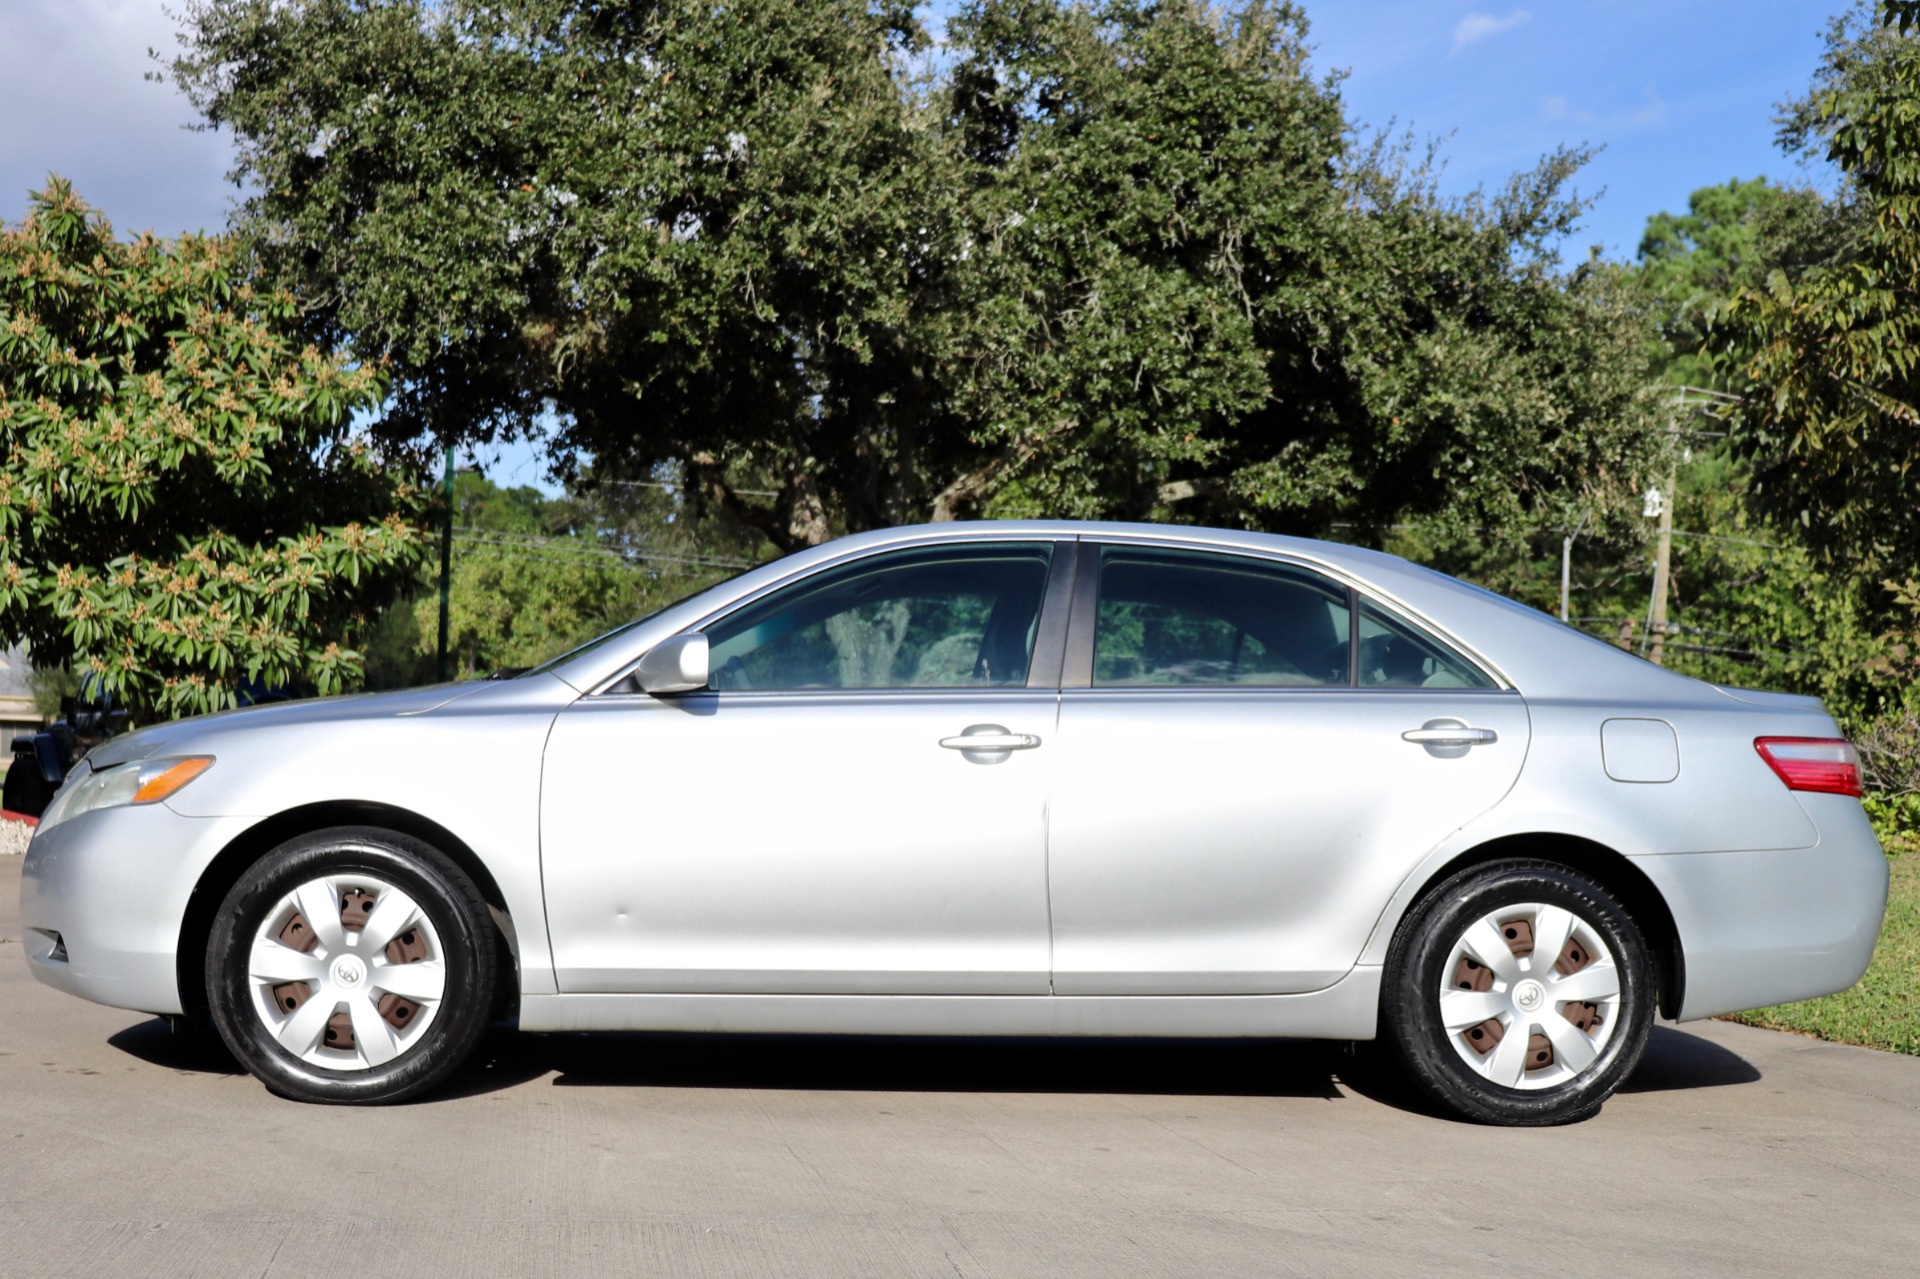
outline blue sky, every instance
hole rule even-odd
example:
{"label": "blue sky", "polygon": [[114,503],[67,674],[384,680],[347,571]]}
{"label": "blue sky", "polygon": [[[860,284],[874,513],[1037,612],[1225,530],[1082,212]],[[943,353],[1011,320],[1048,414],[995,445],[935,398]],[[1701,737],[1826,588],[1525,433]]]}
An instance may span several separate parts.
{"label": "blue sky", "polygon": [[1393,119],[1423,135],[1447,136],[1444,188],[1455,193],[1498,184],[1558,145],[1587,144],[1605,147],[1577,184],[1584,194],[1601,193],[1578,243],[1600,243],[1611,257],[1632,258],[1649,215],[1684,209],[1691,190],[1737,177],[1819,182],[1825,175],[1801,170],[1773,146],[1773,104],[1804,91],[1823,47],[1820,38],[1829,18],[1846,7],[1831,0],[1538,0],[1520,4],[1449,3],[1432,0],[1321,0],[1306,6],[1319,65],[1350,70],[1343,89],[1351,117],[1377,127]]}
{"label": "blue sky", "polygon": [[[1583,143],[1605,147],[1577,184],[1585,194],[1603,193],[1569,253],[1596,242],[1612,257],[1631,258],[1648,215],[1682,208],[1694,188],[1762,173],[1779,180],[1818,181],[1823,175],[1800,171],[1772,145],[1774,103],[1803,90],[1821,52],[1820,32],[1844,0],[1527,0],[1523,3],[1455,3],[1450,0],[1306,0],[1317,66],[1348,71],[1343,91],[1352,120],[1446,138],[1443,190],[1456,194],[1499,183],[1558,145]],[[149,48],[171,49],[173,28],[159,0],[0,0],[0,219],[16,222],[49,169],[66,175],[124,231],[218,228],[233,194],[222,178],[229,152],[223,136],[189,131],[193,111],[171,88],[146,81]],[[539,459],[523,448],[508,451],[487,468],[497,478],[522,484],[544,479]]]}

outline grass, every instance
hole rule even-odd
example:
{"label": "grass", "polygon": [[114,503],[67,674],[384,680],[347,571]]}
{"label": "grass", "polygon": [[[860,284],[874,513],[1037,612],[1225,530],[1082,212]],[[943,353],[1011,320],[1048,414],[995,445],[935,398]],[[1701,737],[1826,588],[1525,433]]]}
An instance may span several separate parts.
{"label": "grass", "polygon": [[1920,1056],[1920,853],[1908,852],[1890,857],[1891,882],[1887,915],[1870,967],[1857,986],[1840,994],[1738,1014],[1727,1019],[1751,1025],[1803,1034],[1828,1040]]}

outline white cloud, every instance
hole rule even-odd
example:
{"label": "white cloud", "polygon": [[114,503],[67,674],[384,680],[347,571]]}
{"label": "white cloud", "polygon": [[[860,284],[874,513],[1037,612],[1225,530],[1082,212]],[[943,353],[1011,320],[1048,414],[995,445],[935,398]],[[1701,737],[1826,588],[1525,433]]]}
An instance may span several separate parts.
{"label": "white cloud", "polygon": [[1603,135],[1624,133],[1656,128],[1664,124],[1667,118],[1667,107],[1654,85],[1647,85],[1637,106],[1621,106],[1604,111],[1573,107],[1566,95],[1550,95],[1539,98],[1540,118],[1549,121],[1567,121],[1599,130]]}
{"label": "white cloud", "polygon": [[1665,123],[1667,116],[1666,105],[1654,85],[1648,85],[1645,90],[1642,105],[1620,115],[1620,124],[1630,128],[1652,128]]}
{"label": "white cloud", "polygon": [[1533,19],[1530,11],[1522,9],[1501,17],[1486,13],[1471,13],[1462,18],[1454,27],[1452,53],[1457,53],[1464,48],[1527,24]]}
{"label": "white cloud", "polygon": [[198,116],[175,88],[143,79],[157,65],[147,56],[150,46],[169,56],[176,48],[175,27],[158,0],[0,0],[0,222],[17,223],[27,210],[27,192],[41,188],[49,171],[71,178],[81,196],[107,213],[121,235],[149,228],[165,234],[223,227],[233,189],[222,180],[232,154],[227,135],[188,131]]}

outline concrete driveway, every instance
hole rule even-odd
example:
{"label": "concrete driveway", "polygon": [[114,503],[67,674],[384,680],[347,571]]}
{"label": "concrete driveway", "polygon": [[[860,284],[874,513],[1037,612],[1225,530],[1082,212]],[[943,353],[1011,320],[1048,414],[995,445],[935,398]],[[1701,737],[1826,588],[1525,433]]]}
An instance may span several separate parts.
{"label": "concrete driveway", "polygon": [[1570,1129],[1509,1133],[1422,1114],[1330,1045],[1227,1042],[853,1041],[636,1035],[546,1038],[498,1033],[449,1094],[385,1111],[305,1107],[272,1099],[212,1043],[176,1041],[158,1020],[83,1004],[33,983],[20,956],[16,856],[0,864],[0,1276],[456,1276],[471,1275],[984,1276],[1834,1274],[1911,1276],[1920,1270],[1920,1061],[1717,1023],[1659,1028],[1639,1074],[1597,1119]]}

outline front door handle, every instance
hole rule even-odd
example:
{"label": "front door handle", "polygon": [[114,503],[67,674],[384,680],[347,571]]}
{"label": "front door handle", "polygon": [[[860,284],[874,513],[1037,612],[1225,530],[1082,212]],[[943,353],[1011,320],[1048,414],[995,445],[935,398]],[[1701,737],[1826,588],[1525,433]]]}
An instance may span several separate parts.
{"label": "front door handle", "polygon": [[1041,739],[1037,735],[1014,733],[999,725],[979,724],[964,729],[961,735],[940,739],[939,744],[942,748],[973,752],[1002,752],[1031,749],[1041,745]]}
{"label": "front door handle", "polygon": [[1402,732],[1402,740],[1426,746],[1463,747],[1495,743],[1498,734],[1492,729],[1477,728],[1455,723],[1430,723],[1421,728]]}

